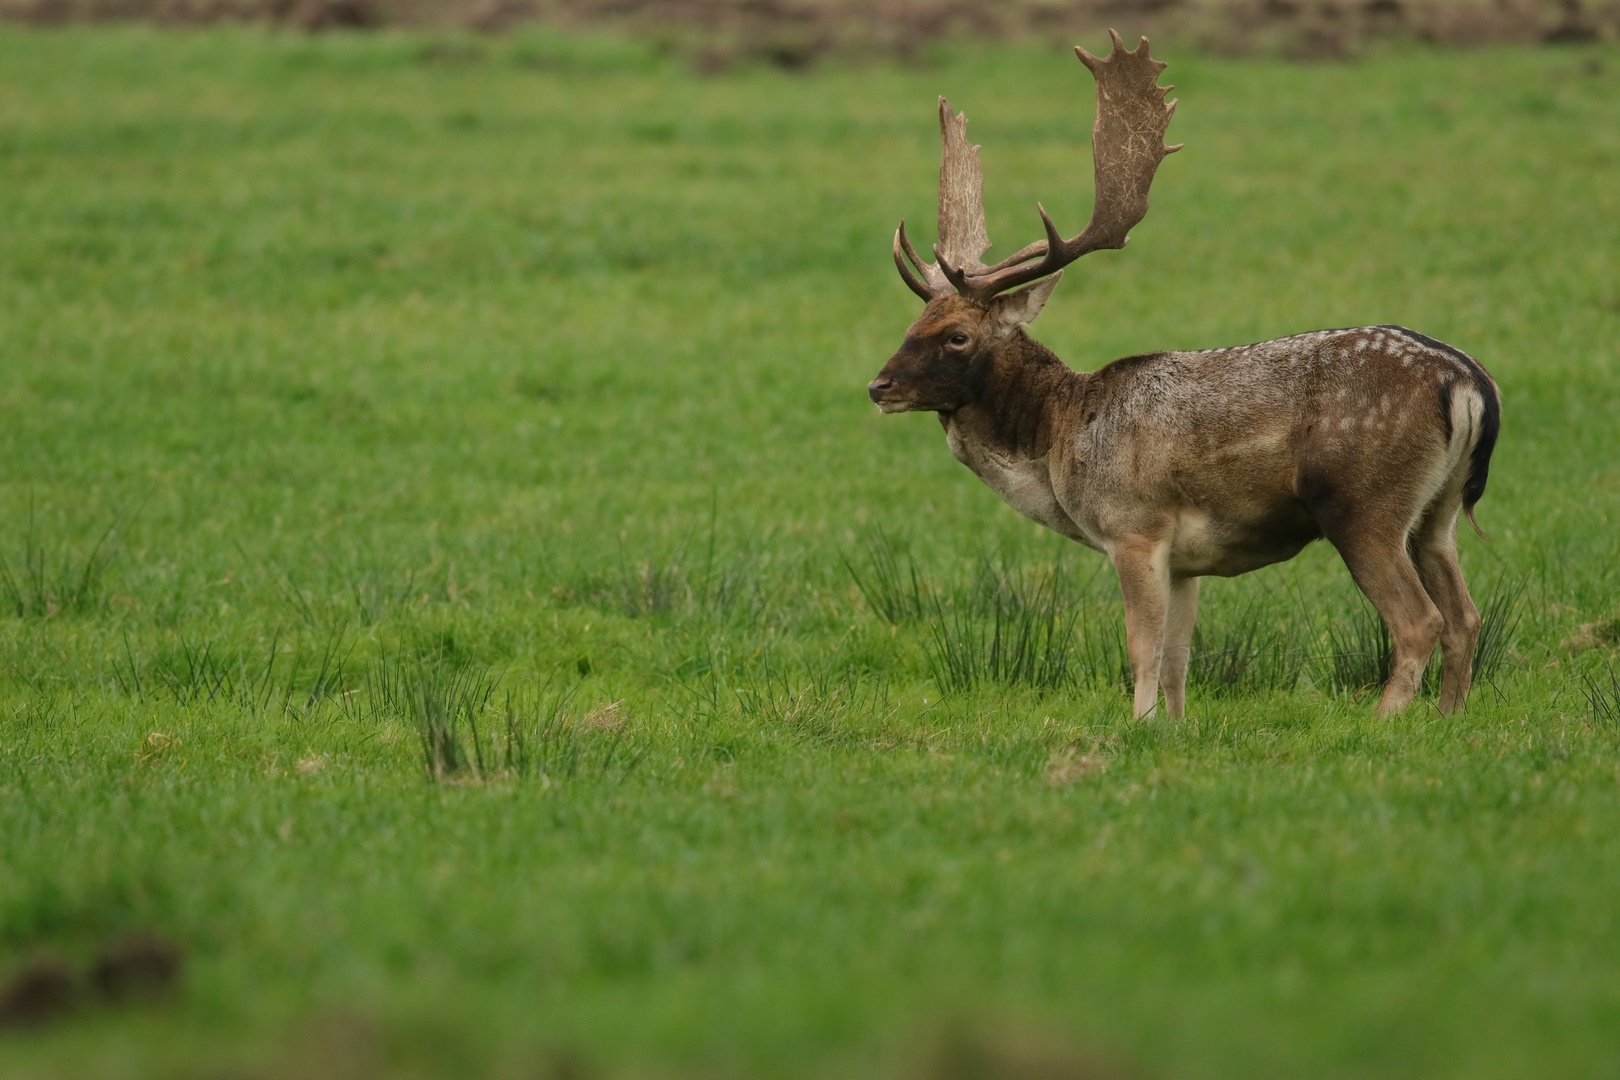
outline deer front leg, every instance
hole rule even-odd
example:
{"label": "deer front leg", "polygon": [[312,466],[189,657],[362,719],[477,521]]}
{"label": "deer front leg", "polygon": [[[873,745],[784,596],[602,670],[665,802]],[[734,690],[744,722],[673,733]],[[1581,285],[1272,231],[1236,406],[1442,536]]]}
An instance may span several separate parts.
{"label": "deer front leg", "polygon": [[1139,719],[1147,717],[1156,708],[1164,649],[1165,634],[1171,591],[1171,582],[1168,566],[1169,544],[1144,537],[1129,538],[1115,545],[1112,558],[1121,587],[1126,616],[1127,651],[1131,665],[1134,685],[1134,716]]}
{"label": "deer front leg", "polygon": [[1200,578],[1172,578],[1170,584],[1160,679],[1163,691],[1167,717],[1180,720],[1185,714],[1185,688],[1190,656],[1190,645],[1195,623],[1199,598]]}

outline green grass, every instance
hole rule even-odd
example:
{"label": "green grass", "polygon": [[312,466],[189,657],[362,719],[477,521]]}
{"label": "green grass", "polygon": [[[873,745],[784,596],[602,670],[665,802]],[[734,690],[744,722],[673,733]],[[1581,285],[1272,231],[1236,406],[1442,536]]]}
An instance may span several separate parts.
{"label": "green grass", "polygon": [[1464,715],[1371,718],[1361,602],[1331,549],[1207,590],[1187,722],[1131,723],[1117,668],[1118,599],[1101,558],[1034,529],[952,461],[932,418],[875,416],[863,392],[917,307],[888,262],[894,221],[932,219],[936,92],[969,111],[987,168],[990,231],[1003,251],[1038,235],[1037,197],[1072,231],[1087,212],[1085,72],[1060,50],[945,50],[923,65],[700,77],[634,43],[534,33],[435,50],[429,37],[87,30],[0,33],[0,920],[0,969],[47,950],[78,964],[120,933],[155,930],[187,948],[186,984],[170,1003],[84,1012],[40,1033],[0,1033],[5,1076],[553,1075],[972,1076],[949,1030],[1016,1057],[1028,1037],[1164,1078],[1620,1076],[1620,693],[1613,675],[1620,540],[1620,54],[1600,51],[1397,52],[1329,67],[1211,61],[1161,46],[1182,101],[1151,213],[1126,252],[1099,253],[1073,273],[1034,329],[1077,368],[1147,349],[1240,343],[1325,326],[1402,322],[1473,352],[1501,382],[1505,425],[1479,518],[1495,541],[1460,541],[1476,598],[1498,597],[1494,667]]}

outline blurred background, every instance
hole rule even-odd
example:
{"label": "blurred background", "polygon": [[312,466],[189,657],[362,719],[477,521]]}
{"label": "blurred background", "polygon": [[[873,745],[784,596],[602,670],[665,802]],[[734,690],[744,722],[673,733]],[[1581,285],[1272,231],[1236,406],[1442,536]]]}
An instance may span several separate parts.
{"label": "blurred background", "polygon": [[532,23],[579,28],[615,29],[646,35],[709,71],[742,60],[763,60],[793,70],[829,56],[914,58],[941,40],[1067,39],[1117,23],[1146,34],[1169,34],[1220,54],[1278,53],[1299,58],[1344,57],[1373,40],[1404,40],[1450,45],[1573,43],[1613,40],[1620,32],[1620,4],[1613,0],[875,0],[327,0],[0,0],[0,18],[29,24],[124,20],[194,26],[228,21],[309,29],[404,27],[498,31]]}

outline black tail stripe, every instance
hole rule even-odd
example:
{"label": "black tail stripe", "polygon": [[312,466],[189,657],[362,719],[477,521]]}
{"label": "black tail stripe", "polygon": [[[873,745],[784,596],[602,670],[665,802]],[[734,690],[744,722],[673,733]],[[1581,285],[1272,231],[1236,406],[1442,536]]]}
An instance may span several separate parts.
{"label": "black tail stripe", "polygon": [[1494,383],[1478,362],[1466,353],[1442,342],[1402,326],[1394,325],[1379,325],[1378,329],[1398,333],[1429,348],[1439,351],[1461,362],[1469,372],[1481,396],[1483,404],[1483,417],[1482,428],[1470,458],[1470,470],[1463,489],[1464,506],[1470,508],[1481,498],[1485,490],[1491,457],[1499,433],[1501,408],[1499,395]]}

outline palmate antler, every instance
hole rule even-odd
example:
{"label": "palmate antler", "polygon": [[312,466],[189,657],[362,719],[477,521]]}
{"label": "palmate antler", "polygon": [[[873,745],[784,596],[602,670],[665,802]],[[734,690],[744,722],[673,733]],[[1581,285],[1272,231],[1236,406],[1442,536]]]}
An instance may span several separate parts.
{"label": "palmate antler", "polygon": [[1093,250],[1124,247],[1130,229],[1146,215],[1151,182],[1161,159],[1182,146],[1165,147],[1162,140],[1177,103],[1163,101],[1169,89],[1155,85],[1166,63],[1151,59],[1147,37],[1132,51],[1125,50],[1118,34],[1110,29],[1113,50],[1102,60],[1077,46],[1075,51],[1097,82],[1097,114],[1092,137],[1095,174],[1094,206],[1088,226],[1073,239],[1063,240],[1042,205],[1038,208],[1047,236],[989,267],[979,260],[990,245],[984,222],[982,173],[976,147],[967,142],[965,114],[952,115],[948,101],[940,99],[942,146],[936,264],[924,264],[906,237],[903,219],[895,236],[893,254],[902,279],[924,301],[955,293],[985,302],[1000,293],[1051,274]]}

